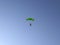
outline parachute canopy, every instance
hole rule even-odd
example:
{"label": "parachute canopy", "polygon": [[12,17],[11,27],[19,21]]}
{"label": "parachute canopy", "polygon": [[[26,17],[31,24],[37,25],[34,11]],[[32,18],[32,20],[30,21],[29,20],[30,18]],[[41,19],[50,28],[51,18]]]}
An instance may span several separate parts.
{"label": "parachute canopy", "polygon": [[34,18],[27,18],[26,20],[34,21]]}

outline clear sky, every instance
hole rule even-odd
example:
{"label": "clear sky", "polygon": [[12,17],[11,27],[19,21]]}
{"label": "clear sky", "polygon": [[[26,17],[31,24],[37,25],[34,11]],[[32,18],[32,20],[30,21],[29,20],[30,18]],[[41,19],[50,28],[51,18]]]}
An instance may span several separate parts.
{"label": "clear sky", "polygon": [[[0,45],[60,45],[60,1],[58,0],[0,0]],[[31,17],[35,19],[35,21],[33,22],[26,21],[26,18],[29,18],[27,17]],[[33,26],[29,26],[29,23],[33,24],[31,25]]]}

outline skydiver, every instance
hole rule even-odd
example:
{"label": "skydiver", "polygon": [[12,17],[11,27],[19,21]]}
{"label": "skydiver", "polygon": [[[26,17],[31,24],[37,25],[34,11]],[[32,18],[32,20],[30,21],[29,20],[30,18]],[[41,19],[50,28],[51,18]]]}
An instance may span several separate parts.
{"label": "skydiver", "polygon": [[30,22],[30,27],[32,25]]}

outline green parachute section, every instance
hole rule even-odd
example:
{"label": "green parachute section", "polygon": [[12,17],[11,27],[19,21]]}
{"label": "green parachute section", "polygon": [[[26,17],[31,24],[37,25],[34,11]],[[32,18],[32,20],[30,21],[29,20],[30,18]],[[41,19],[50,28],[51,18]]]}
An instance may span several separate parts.
{"label": "green parachute section", "polygon": [[34,21],[34,18],[28,18],[25,20]]}

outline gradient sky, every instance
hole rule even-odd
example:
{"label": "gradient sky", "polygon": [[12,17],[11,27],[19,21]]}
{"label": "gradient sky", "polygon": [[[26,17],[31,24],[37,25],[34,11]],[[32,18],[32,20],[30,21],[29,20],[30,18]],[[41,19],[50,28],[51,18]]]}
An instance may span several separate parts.
{"label": "gradient sky", "polygon": [[[0,0],[0,45],[60,45],[60,1],[58,0]],[[29,23],[31,22],[24,20],[29,17],[33,17],[35,20],[35,21],[30,23],[32,23],[32,25],[30,28]]]}

